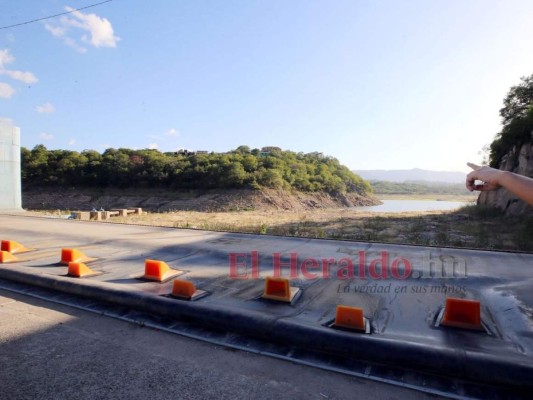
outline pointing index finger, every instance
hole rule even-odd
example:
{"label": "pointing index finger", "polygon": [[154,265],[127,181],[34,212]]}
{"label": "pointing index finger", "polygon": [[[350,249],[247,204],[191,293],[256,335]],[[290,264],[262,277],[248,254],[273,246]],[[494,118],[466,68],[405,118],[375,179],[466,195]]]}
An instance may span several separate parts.
{"label": "pointing index finger", "polygon": [[473,163],[468,162],[467,165],[471,168],[476,171],[480,169],[482,167]]}

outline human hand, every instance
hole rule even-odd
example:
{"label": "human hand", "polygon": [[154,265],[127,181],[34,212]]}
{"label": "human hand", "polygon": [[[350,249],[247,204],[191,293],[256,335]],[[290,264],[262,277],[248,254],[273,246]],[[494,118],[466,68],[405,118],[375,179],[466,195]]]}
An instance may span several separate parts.
{"label": "human hand", "polygon": [[[488,191],[497,189],[501,186],[500,181],[503,171],[486,166],[479,166],[475,164],[471,163],[467,163],[468,166],[474,170],[468,174],[466,178],[466,186],[468,190],[472,191],[476,190],[483,191]],[[475,184],[476,179],[482,181],[482,184]]]}

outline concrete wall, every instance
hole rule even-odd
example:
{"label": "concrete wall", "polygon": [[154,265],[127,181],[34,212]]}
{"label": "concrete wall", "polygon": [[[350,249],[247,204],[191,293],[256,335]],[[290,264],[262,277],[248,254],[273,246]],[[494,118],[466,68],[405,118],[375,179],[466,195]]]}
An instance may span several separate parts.
{"label": "concrete wall", "polygon": [[21,210],[21,168],[20,145],[20,129],[0,122],[0,210]]}

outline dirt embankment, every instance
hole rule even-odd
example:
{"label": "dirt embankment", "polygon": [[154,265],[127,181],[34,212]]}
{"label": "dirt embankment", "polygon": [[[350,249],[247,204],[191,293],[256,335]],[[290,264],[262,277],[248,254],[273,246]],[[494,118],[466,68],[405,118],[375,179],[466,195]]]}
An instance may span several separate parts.
{"label": "dirt embankment", "polygon": [[261,191],[249,190],[222,190],[199,192],[184,192],[156,189],[137,189],[133,188],[125,189],[65,189],[33,188],[24,190],[22,196],[23,208],[27,209],[42,210],[59,209],[64,210],[86,210],[103,208],[107,210],[119,208],[138,207],[153,211],[227,211],[250,210],[291,210],[298,211],[314,209],[343,207],[364,206],[380,204],[378,199],[355,194],[333,195],[326,193],[308,193],[296,192],[292,193],[285,191],[266,189]]}

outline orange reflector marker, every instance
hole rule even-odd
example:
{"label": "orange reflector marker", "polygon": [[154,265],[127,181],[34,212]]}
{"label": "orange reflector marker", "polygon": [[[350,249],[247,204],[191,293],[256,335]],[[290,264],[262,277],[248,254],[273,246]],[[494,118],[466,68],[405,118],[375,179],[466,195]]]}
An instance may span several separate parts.
{"label": "orange reflector marker", "polygon": [[81,262],[69,262],[68,267],[68,275],[73,277],[77,277],[79,278],[94,275],[98,274],[97,273],[89,268],[88,266]]}
{"label": "orange reflector marker", "polygon": [[175,279],[173,282],[173,287],[171,295],[172,297],[176,297],[182,299],[189,300],[193,300],[197,298],[206,294],[206,292],[201,290],[197,290],[195,286],[192,282],[184,280]]}
{"label": "orange reflector marker", "polygon": [[2,240],[1,243],[1,250],[4,251],[12,253],[12,254],[26,252],[31,251],[31,249],[26,248],[26,247],[19,243],[15,241],[7,240]]}
{"label": "orange reflector marker", "polygon": [[475,300],[452,298],[447,298],[441,322],[441,325],[476,330],[484,330],[481,324],[480,309],[480,302]]}
{"label": "orange reflector marker", "polygon": [[362,308],[346,306],[342,305],[337,305],[334,326],[355,330],[364,331],[366,330],[365,320]]}
{"label": "orange reflector marker", "polygon": [[18,258],[11,254],[10,252],[1,250],[3,251],[0,251],[0,263],[5,263],[14,262],[18,261]]}
{"label": "orange reflector marker", "polygon": [[194,294],[196,291],[195,285],[192,282],[183,280],[176,279],[173,282],[172,296],[186,298],[191,298]]}
{"label": "orange reflector marker", "polygon": [[76,249],[68,248],[63,248],[61,251],[61,259],[60,263],[68,265],[71,262],[86,262],[91,261],[96,259],[88,257],[84,254],[84,253]]}
{"label": "orange reflector marker", "polygon": [[145,273],[141,278],[159,282],[163,282],[173,277],[182,273],[182,271],[171,269],[166,263],[162,261],[146,259],[145,262]]}
{"label": "orange reflector marker", "polygon": [[265,288],[263,293],[262,298],[267,299],[281,301],[291,303],[293,300],[300,290],[299,288],[295,287],[290,287],[289,280],[285,278],[275,277],[266,277],[265,282]]}

